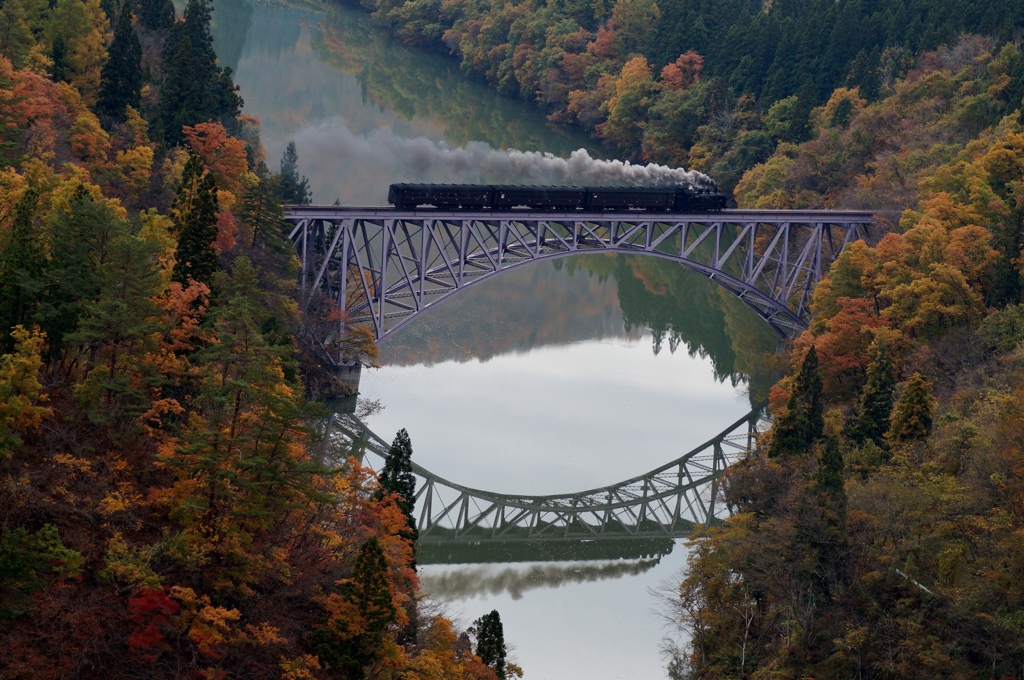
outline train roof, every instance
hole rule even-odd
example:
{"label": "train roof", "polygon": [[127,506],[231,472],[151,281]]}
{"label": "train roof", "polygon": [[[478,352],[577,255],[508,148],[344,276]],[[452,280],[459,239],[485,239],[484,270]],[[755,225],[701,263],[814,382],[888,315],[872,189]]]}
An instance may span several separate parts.
{"label": "train roof", "polygon": [[389,186],[393,188],[416,190],[447,189],[460,189],[471,190],[485,188],[503,190],[522,189],[545,190],[576,190],[599,191],[625,191],[646,190],[676,190],[715,191],[717,187],[713,188],[701,187],[684,183],[673,185],[651,187],[643,186],[619,185],[591,186],[575,185],[481,184],[456,184],[394,183]]}

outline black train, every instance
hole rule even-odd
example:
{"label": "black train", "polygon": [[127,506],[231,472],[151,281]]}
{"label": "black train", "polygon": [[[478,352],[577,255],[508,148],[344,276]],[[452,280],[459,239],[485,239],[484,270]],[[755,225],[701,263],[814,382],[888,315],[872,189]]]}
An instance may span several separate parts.
{"label": "black train", "polygon": [[717,212],[726,208],[726,197],[713,188],[702,189],[685,186],[660,188],[612,187],[499,186],[476,185],[391,184],[387,201],[397,208],[406,209],[421,207],[455,210],[528,210],[563,211],[608,211]]}

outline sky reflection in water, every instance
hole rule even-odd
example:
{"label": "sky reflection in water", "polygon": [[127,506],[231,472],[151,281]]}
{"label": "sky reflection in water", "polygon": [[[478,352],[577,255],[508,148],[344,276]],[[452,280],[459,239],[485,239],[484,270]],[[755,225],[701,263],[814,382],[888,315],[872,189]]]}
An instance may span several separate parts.
{"label": "sky reflection in water", "polygon": [[[755,370],[759,355],[776,342],[740,303],[723,297],[714,285],[669,263],[597,256],[554,264],[547,262],[509,272],[460,294],[414,322],[382,346],[384,368],[363,373],[363,395],[382,400],[387,408],[367,423],[385,439],[402,426],[410,431],[417,461],[453,481],[498,491],[553,493],[606,485],[649,470],[708,439],[750,409],[741,375]],[[580,132],[555,129],[530,105],[500,95],[461,74],[455,61],[406,49],[375,28],[361,12],[335,7],[326,14],[243,0],[215,0],[215,42],[222,62],[234,68],[248,114],[260,117],[269,165],[275,169],[288,140],[296,140],[301,171],[310,177],[316,203],[383,204],[388,183],[409,178],[400,158],[375,152],[372,134],[458,145],[480,140],[498,148],[549,151],[563,155],[584,145],[601,154]],[[664,631],[650,590],[685,565],[685,550],[680,545],[659,561],[449,566],[423,566],[424,581],[468,623],[494,607],[500,611],[516,656],[530,679],[648,678],[665,677],[659,644]],[[660,341],[661,352],[655,356],[651,327]],[[435,182],[476,179],[443,175]]]}

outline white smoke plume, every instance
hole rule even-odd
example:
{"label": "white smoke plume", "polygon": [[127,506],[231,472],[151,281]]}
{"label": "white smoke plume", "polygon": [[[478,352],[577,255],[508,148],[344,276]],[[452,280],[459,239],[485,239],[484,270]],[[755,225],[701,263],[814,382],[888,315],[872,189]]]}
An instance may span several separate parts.
{"label": "white smoke plume", "polygon": [[616,160],[595,159],[584,149],[578,149],[565,158],[542,152],[497,149],[483,142],[471,142],[458,148],[422,137],[403,137],[386,128],[373,130],[364,135],[355,135],[341,119],[331,120],[299,130],[295,136],[302,171],[313,179],[314,200],[318,203],[328,203],[336,197],[346,204],[383,204],[388,184],[396,182],[586,185],[662,186],[680,184],[704,187],[713,185],[710,178],[699,172],[655,164],[642,165]]}

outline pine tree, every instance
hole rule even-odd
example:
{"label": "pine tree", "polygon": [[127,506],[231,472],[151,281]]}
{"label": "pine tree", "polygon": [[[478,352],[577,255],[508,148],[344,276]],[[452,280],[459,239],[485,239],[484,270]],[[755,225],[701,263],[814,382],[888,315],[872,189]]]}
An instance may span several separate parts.
{"label": "pine tree", "polygon": [[885,448],[885,436],[889,429],[891,412],[893,408],[896,383],[893,366],[885,346],[873,347],[874,356],[867,370],[867,381],[844,429],[844,435],[858,444],[862,444],[866,441],[873,441],[876,445]]}
{"label": "pine tree", "polygon": [[844,468],[843,458],[838,439],[830,436],[826,441],[819,456],[818,465],[813,477],[816,489],[837,499],[844,494],[843,466]]}
{"label": "pine tree", "polygon": [[101,73],[100,95],[97,104],[97,112],[110,118],[120,121],[124,120],[126,107],[139,108],[143,75],[141,64],[142,53],[140,42],[132,24],[133,16],[130,3],[126,3],[118,18],[113,40],[108,51],[109,57]]}
{"label": "pine tree", "polygon": [[244,229],[243,244],[250,249],[261,247],[278,254],[291,252],[291,248],[282,230],[284,223],[284,211],[279,198],[279,190],[276,178],[262,176],[259,180],[246,189],[236,213]]}
{"label": "pine tree", "polygon": [[102,264],[109,260],[112,244],[126,232],[127,226],[107,201],[97,200],[83,187],[79,187],[72,196],[66,209],[58,209],[49,217],[48,232],[50,258],[44,279],[45,287],[37,317],[49,343],[52,358],[56,359],[62,351],[65,337],[76,330],[87,302],[97,299],[101,288]]}
{"label": "pine tree", "polygon": [[818,370],[818,364],[815,347],[812,345],[806,354],[793,385],[793,389],[787,404],[787,412],[780,418],[774,427],[769,455],[773,457],[786,454],[792,455],[806,453],[815,442],[821,438],[824,428],[822,393],[823,385]]}
{"label": "pine tree", "polygon": [[15,325],[28,325],[35,314],[43,286],[43,273],[46,263],[43,240],[43,236],[33,223],[33,217],[38,204],[39,194],[29,188],[14,206],[14,214],[9,239],[0,254],[0,353],[9,353],[14,350],[15,342],[11,332]]}
{"label": "pine tree", "polygon": [[59,34],[53,39],[51,51],[51,57],[53,64],[51,68],[51,79],[55,82],[68,82],[71,74],[71,68],[68,60],[67,47],[62,35]]}
{"label": "pine tree", "polygon": [[[394,493],[399,497],[398,506],[406,516],[408,529],[402,535],[412,541],[415,556],[415,544],[418,539],[418,531],[414,514],[416,481],[412,471],[411,457],[412,453],[411,441],[407,432],[403,427],[397,434],[389,450],[388,458],[380,475],[380,488],[382,493]],[[415,557],[412,565],[415,569]]]}
{"label": "pine tree", "polygon": [[10,60],[15,69],[22,69],[25,65],[29,52],[35,43],[29,24],[25,5],[22,0],[5,0],[0,6],[0,54]]}
{"label": "pine tree", "polygon": [[890,440],[896,443],[903,443],[923,439],[931,432],[933,421],[934,400],[931,394],[931,383],[919,373],[915,373],[906,383],[903,392],[896,402],[891,415],[891,424],[889,435]]}
{"label": "pine tree", "polygon": [[394,622],[397,612],[393,602],[393,592],[389,578],[387,561],[382,547],[376,538],[372,536],[361,548],[356,560],[352,577],[344,582],[341,588],[341,600],[353,605],[361,620],[354,627],[348,617],[337,617],[312,635],[317,656],[338,669],[344,677],[362,680],[365,676],[365,668],[376,660],[385,643],[388,629]]}
{"label": "pine tree", "polygon": [[201,159],[193,154],[186,163],[182,175],[182,184],[175,203],[178,242],[175,256],[176,260],[173,272],[173,279],[187,286],[190,279],[211,285],[218,266],[218,257],[213,245],[218,233],[217,220],[218,203],[215,183],[212,174],[204,171]]}
{"label": "pine tree", "polygon": [[159,309],[153,301],[162,288],[156,257],[159,246],[130,234],[124,234],[111,245],[110,252],[100,271],[100,288],[98,298],[83,305],[83,315],[76,331],[68,337],[69,342],[85,350],[88,375],[74,390],[75,396],[93,422],[117,426],[116,437],[132,433],[138,428],[137,420],[151,405],[150,388],[162,379],[154,372],[148,376],[141,364],[157,350],[153,345],[153,335],[158,329],[154,320],[159,316]]}
{"label": "pine tree", "polygon": [[309,179],[299,174],[297,168],[298,157],[294,141],[289,141],[281,160],[279,179],[279,195],[282,203],[291,204],[309,204],[311,200],[311,194],[309,190]]}
{"label": "pine tree", "polygon": [[173,4],[171,0],[140,0],[139,7],[139,20],[142,25],[151,30],[158,31],[172,27],[175,24],[176,14]]}
{"label": "pine tree", "polygon": [[183,138],[182,127],[209,121],[220,121],[230,128],[240,111],[242,100],[238,95],[229,70],[223,70],[218,67],[209,27],[212,11],[208,0],[189,0],[183,22],[175,25],[164,50],[164,63],[169,65],[161,90],[160,120],[167,144],[179,144]]}
{"label": "pine tree", "polygon": [[483,663],[495,671],[496,675],[502,680],[506,680],[506,661],[507,651],[504,639],[503,627],[498,610],[493,610],[474,622],[471,630],[477,637],[476,655],[480,657]]}

